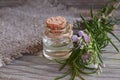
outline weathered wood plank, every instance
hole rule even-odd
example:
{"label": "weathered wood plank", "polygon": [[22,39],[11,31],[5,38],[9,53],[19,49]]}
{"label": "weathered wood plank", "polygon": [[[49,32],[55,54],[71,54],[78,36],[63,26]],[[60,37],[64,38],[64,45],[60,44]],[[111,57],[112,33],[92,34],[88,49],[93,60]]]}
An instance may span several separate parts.
{"label": "weathered wood plank", "polygon": [[16,6],[23,5],[26,0],[0,0],[0,8],[3,7],[11,7]]}
{"label": "weathered wood plank", "polygon": [[[6,66],[6,67],[0,69],[0,74],[1,78],[0,79],[17,80],[29,80],[27,79],[32,80],[52,80],[56,77],[62,74],[63,72],[64,71],[60,72],[59,73],[58,69],[60,65],[54,62],[52,62],[44,58],[37,56],[25,56],[15,61],[11,64]],[[104,59],[107,67],[103,69],[103,73],[99,76],[95,75],[95,74],[90,76],[86,76],[86,79],[91,80],[102,80],[100,79],[107,80],[119,80],[120,76],[119,77],[120,71],[120,62],[119,64],[120,59],[120,55],[118,54],[117,54],[113,56],[113,54],[107,55],[108,54],[104,54]],[[62,79],[65,80],[67,79]]]}

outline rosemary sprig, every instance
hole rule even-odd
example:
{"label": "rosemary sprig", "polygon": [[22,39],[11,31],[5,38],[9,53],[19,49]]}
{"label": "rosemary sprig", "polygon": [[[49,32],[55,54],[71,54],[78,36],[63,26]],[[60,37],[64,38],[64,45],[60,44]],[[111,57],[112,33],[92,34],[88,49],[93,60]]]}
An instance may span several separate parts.
{"label": "rosemary sprig", "polygon": [[108,3],[95,14],[93,13],[93,9],[90,10],[91,18],[91,20],[89,20],[85,19],[81,14],[80,16],[84,24],[84,27],[81,26],[81,22],[80,21],[76,21],[75,24],[78,28],[79,32],[74,35],[73,34],[72,40],[73,38],[73,45],[74,47],[72,48],[70,57],[64,61],[56,61],[62,65],[60,69],[61,70],[62,70],[67,66],[69,66],[68,70],[61,76],[55,79],[56,80],[58,80],[65,77],[70,74],[71,74],[71,76],[70,80],[75,80],[76,77],[78,77],[82,80],[86,80],[80,75],[83,74],[89,74],[98,73],[102,71],[101,68],[105,66],[103,61],[102,54],[102,49],[106,47],[110,42],[114,48],[118,51],[120,51],[119,50],[112,41],[110,37],[109,38],[108,33],[112,35],[114,37],[120,42],[120,39],[111,31],[113,31],[113,27],[116,22],[117,21],[113,22],[111,14],[118,6],[120,3],[118,0],[112,0]]}
{"label": "rosemary sprig", "polygon": [[[103,8],[99,10],[97,14],[93,14],[93,10],[92,9],[90,10],[91,16],[91,18],[92,22],[90,22],[84,18],[84,17],[80,15],[81,18],[85,24],[86,29],[90,32],[95,39],[101,49],[106,47],[110,42],[116,50],[116,51],[120,52],[119,51],[118,49],[110,39],[108,35],[108,33],[112,35],[114,37],[120,42],[120,39],[111,31],[113,31],[113,27],[115,24],[116,22],[117,24],[117,20],[113,22],[112,23],[111,16],[112,12],[118,7],[119,4],[120,6],[120,2],[117,0],[111,0],[110,2],[106,4]],[[80,22],[77,22],[77,24],[79,23],[80,25]]]}

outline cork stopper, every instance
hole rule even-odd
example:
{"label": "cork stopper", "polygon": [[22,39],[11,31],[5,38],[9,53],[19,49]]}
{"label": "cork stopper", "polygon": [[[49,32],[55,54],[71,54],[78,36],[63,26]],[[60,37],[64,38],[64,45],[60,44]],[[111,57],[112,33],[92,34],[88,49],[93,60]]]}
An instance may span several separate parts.
{"label": "cork stopper", "polygon": [[54,16],[56,17],[51,17],[46,20],[46,24],[47,30],[45,31],[45,35],[47,35],[47,37],[52,38],[64,38],[62,37],[67,38],[71,38],[71,37],[73,33],[72,29],[73,27],[73,25],[72,24],[68,24],[65,18],[61,16]]}
{"label": "cork stopper", "polygon": [[52,33],[58,33],[62,31],[64,31],[65,27],[67,22],[65,18],[61,16],[54,16],[56,17],[51,17],[46,20],[46,24],[47,28],[49,28]]}

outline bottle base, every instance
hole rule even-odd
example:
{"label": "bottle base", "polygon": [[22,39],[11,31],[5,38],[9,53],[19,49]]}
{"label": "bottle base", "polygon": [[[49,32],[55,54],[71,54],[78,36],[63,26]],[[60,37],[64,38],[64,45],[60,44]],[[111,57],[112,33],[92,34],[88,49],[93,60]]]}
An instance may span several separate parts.
{"label": "bottle base", "polygon": [[67,51],[62,51],[52,52],[48,52],[44,50],[43,51],[43,56],[48,59],[51,60],[64,60],[68,58],[70,56],[71,52]]}

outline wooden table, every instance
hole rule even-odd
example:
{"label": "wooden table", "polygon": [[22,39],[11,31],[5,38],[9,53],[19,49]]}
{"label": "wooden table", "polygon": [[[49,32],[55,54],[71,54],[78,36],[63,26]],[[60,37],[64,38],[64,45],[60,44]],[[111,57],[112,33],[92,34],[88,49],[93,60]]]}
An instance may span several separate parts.
{"label": "wooden table", "polygon": [[[30,55],[27,55],[23,56],[23,57],[16,60],[11,63],[11,64],[4,67],[0,68],[0,80],[54,80],[54,78],[55,78],[63,73],[63,70],[62,72],[58,71],[58,70],[60,66],[58,63],[51,61],[48,60],[40,56],[36,56]],[[104,60],[106,64],[106,66],[103,70],[103,73],[100,75],[99,76],[95,74],[91,75],[84,75],[86,79],[87,80],[120,80],[120,54],[117,54],[117,53],[111,45],[110,44],[107,48],[106,46],[105,52],[103,54]],[[115,30],[117,31],[114,31],[119,38],[120,36],[120,28],[119,28],[117,29]],[[120,44],[118,44],[118,42],[112,37],[111,37],[115,43],[119,48],[120,51]],[[61,79],[63,80],[67,80],[69,79],[69,75],[67,78]],[[40,52],[40,54],[41,56],[42,52]],[[80,79],[75,79],[78,80]]]}

